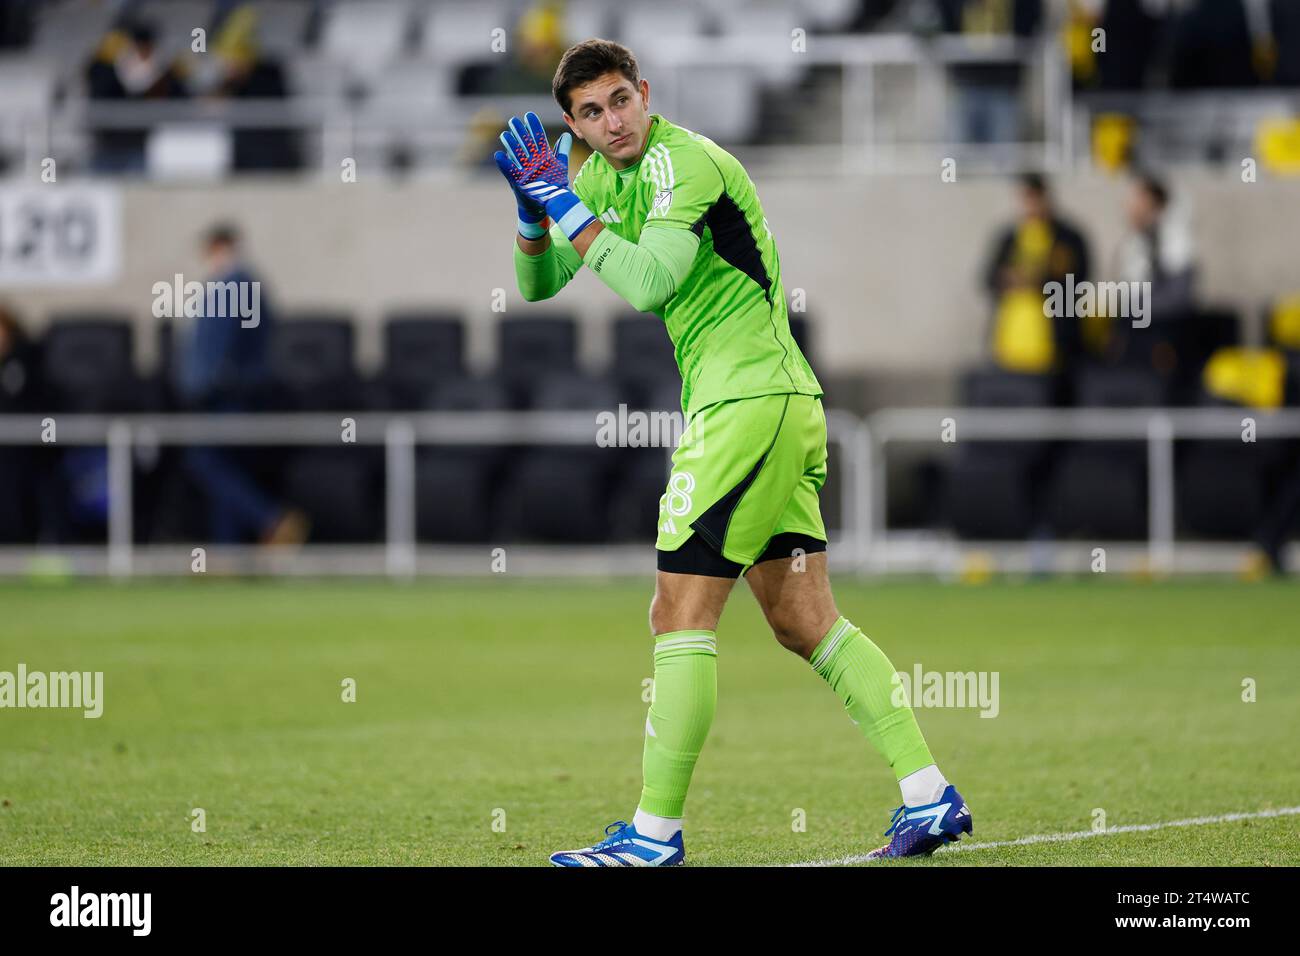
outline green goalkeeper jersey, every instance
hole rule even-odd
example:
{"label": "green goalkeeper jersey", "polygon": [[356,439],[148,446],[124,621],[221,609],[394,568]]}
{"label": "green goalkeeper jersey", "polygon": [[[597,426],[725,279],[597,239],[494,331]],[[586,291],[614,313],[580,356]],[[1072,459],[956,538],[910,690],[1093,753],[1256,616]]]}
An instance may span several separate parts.
{"label": "green goalkeeper jersey", "polygon": [[[654,113],[643,158],[625,170],[615,170],[600,153],[593,153],[578,171],[571,188],[614,235],[635,244],[647,229],[691,230],[700,240],[692,262],[669,298],[655,312],[666,324],[682,379],[682,407],[688,418],[700,409],[720,401],[783,393],[822,396],[818,380],[791,335],[778,253],[753,183],[738,160],[706,137],[673,124]],[[554,288],[533,288],[530,299],[553,295],[584,263],[557,227],[551,228],[552,249],[533,258],[517,250],[521,285],[527,281]],[[599,274],[611,247],[598,239],[587,252],[586,265]],[[556,257],[554,263],[535,263],[549,255]]]}

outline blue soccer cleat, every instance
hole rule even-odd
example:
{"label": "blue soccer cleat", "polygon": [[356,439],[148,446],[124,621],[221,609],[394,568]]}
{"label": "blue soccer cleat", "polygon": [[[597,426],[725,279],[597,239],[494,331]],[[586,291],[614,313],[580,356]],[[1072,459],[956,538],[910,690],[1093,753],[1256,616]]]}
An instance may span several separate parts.
{"label": "blue soccer cleat", "polygon": [[890,843],[868,854],[868,859],[874,859],[929,855],[944,844],[957,841],[962,833],[971,834],[973,829],[972,817],[963,797],[949,784],[937,802],[917,807],[901,806],[894,811],[891,825],[884,835],[893,835]]}
{"label": "blue soccer cleat", "polygon": [[638,833],[634,826],[619,820],[605,828],[606,839],[584,849],[558,852],[550,855],[550,861],[554,866],[569,867],[642,867],[682,865],[685,861],[683,838],[680,830],[667,842],[659,841]]}

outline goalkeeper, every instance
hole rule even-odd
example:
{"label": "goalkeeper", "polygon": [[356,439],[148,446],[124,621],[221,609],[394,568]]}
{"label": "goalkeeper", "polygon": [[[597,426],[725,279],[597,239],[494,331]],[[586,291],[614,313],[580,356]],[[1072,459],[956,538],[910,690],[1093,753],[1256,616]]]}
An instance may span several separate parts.
{"label": "goalkeeper", "polygon": [[594,151],[570,183],[567,163],[573,136],[566,131],[552,150],[536,114],[511,120],[495,159],[516,195],[518,221],[514,257],[519,289],[528,302],[554,297],[583,265],[636,309],[659,315],[673,344],[683,383],[681,405],[687,422],[658,511],[656,587],[649,614],[654,644],[654,692],[645,727],[642,792],[632,823],[612,823],[596,845],[550,856],[559,866],[652,866],[684,863],[683,810],[690,779],[713,719],[716,701],[716,625],[735,580],[743,573],[779,643],[804,658],[841,699],[851,719],[893,769],[903,795],[879,856],[923,855],[973,829],[966,803],[938,770],[907,701],[895,698],[894,668],[882,651],[836,609],[830,587],[818,493],[826,478],[826,426],[819,382],[790,334],[777,250],[752,182],[736,159],[708,139],[649,112],[650,94],[631,50],[608,40],[588,40],[565,52],[552,87],[569,129]]}

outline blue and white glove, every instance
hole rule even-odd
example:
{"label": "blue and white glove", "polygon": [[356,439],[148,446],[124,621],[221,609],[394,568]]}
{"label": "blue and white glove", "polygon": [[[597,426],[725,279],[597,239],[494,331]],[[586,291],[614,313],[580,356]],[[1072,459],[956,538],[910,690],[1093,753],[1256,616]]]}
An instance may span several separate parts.
{"label": "blue and white glove", "polygon": [[[553,150],[547,145],[544,130],[536,114],[529,112],[526,116],[527,128],[514,117],[510,122],[510,129],[501,137],[517,164],[500,152],[496,154],[498,166],[523,198],[542,206],[546,215],[558,225],[570,242],[596,218],[569,187],[568,162],[573,137],[567,131],[559,138]],[[521,201],[521,223],[524,208]]]}
{"label": "blue and white glove", "polygon": [[546,233],[545,208],[523,192],[519,177],[526,174],[531,166],[537,164],[544,153],[548,152],[544,130],[537,116],[531,112],[525,115],[529,124],[537,130],[537,136],[516,118],[511,118],[510,127],[499,136],[507,152],[497,151],[494,156],[497,166],[509,183],[517,201],[518,232],[527,239],[537,239]]}

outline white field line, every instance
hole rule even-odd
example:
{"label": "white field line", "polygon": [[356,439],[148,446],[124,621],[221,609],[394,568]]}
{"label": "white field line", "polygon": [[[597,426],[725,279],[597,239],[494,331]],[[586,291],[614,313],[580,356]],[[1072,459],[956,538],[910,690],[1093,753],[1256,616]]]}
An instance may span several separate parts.
{"label": "white field line", "polygon": [[[959,842],[936,851],[937,855],[1015,846],[1073,841],[1126,833],[1155,831],[1170,828],[1210,825],[1255,819],[1300,815],[1300,805],[1262,811],[1231,813],[1155,823],[1114,826],[1103,831],[1086,830],[1051,834],[1038,834],[1007,841],[976,843]],[[871,862],[866,854],[838,858],[789,864],[796,867],[821,867],[848,865]]]}

